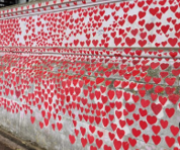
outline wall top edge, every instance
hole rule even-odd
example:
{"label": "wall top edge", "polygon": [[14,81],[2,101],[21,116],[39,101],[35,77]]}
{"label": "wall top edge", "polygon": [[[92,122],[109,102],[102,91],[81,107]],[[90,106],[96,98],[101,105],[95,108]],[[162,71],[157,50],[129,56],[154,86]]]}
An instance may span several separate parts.
{"label": "wall top edge", "polygon": [[[1,17],[5,17],[5,15],[17,15],[18,12],[24,12],[21,14],[25,14],[30,12],[39,11],[37,12],[41,11],[40,9],[46,10],[49,9],[55,9],[55,7],[61,8],[65,6],[68,7],[76,6],[77,5],[81,4],[92,3],[99,2],[99,1],[103,2],[105,0],[49,0],[44,0],[42,1],[36,1],[23,4],[19,4],[13,5],[6,7],[0,9],[0,15]],[[122,0],[118,0],[120,1]]]}
{"label": "wall top edge", "polygon": [[36,1],[36,3],[27,3],[23,5],[15,5],[8,7],[3,8],[5,9],[0,9],[0,20],[16,18],[29,17],[27,16],[39,15],[47,13],[53,13],[67,10],[71,10],[84,7],[88,7],[98,5],[117,2],[121,2],[130,1],[128,0],[54,0],[50,1]]}

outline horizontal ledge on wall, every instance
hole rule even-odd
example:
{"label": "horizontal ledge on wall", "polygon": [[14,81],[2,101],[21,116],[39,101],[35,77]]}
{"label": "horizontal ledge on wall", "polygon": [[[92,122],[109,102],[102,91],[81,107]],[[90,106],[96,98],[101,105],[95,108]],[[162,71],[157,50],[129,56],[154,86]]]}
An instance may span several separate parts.
{"label": "horizontal ledge on wall", "polygon": [[[50,2],[46,1],[39,2],[41,1],[36,1],[25,3],[18,4],[12,5],[5,7],[1,8],[0,11],[1,12],[3,12],[3,14],[10,14],[18,12],[27,11],[31,10],[36,9],[47,7],[56,6],[64,4],[77,2],[79,1],[83,1],[81,0],[70,0],[72,1],[64,0],[63,2],[59,1],[58,3],[53,3],[53,0],[48,1]],[[46,4],[42,6],[42,3],[44,3]],[[46,2],[48,2],[48,6],[46,3]],[[21,9],[23,6],[23,10]],[[52,4],[49,4],[50,3],[52,2]],[[41,6],[38,5],[40,4]],[[14,9],[15,11],[12,10]],[[56,1],[58,0],[54,0]],[[38,6],[35,6],[36,5]],[[29,8],[30,7],[32,8]],[[25,8],[27,9],[24,9]],[[18,10],[19,9],[21,10]]]}
{"label": "horizontal ledge on wall", "polygon": [[43,46],[41,47],[40,45],[39,47],[33,46],[35,47],[31,46],[33,47],[23,46],[0,46],[0,48],[15,48],[24,49],[22,48],[29,49],[100,49],[107,50],[105,49],[109,50],[111,49],[115,50],[128,49],[134,50],[132,49],[136,50],[136,49],[140,50],[144,50],[148,49],[153,50],[157,50],[161,49],[166,50],[180,50],[180,47],[67,47],[51,46],[53,47]]}
{"label": "horizontal ledge on wall", "polygon": [[[90,78],[94,78],[94,79],[98,77],[102,77],[100,76],[89,75],[85,74],[83,75],[76,73],[72,73],[68,72],[68,74],[66,71],[67,76],[68,75],[77,76],[87,77]],[[104,77],[108,80],[118,80],[122,82],[123,81],[124,81],[123,77],[121,76],[112,76],[110,77]],[[127,80],[130,82],[133,82],[141,84],[146,84],[146,82],[140,81],[136,81],[134,78],[134,80],[132,79]],[[63,74],[66,72],[59,71],[47,71],[46,69],[47,72],[55,74],[61,74],[62,77],[62,73]],[[169,85],[167,83],[159,83],[157,84],[161,86],[168,87]],[[175,83],[177,84],[170,86],[172,87],[179,87],[179,82],[179,81]],[[147,84],[156,85],[157,85],[155,82],[154,84],[152,81]],[[123,89],[122,87],[118,87],[118,89]],[[125,90],[131,91],[129,88],[129,90],[127,89]],[[40,70],[38,69],[32,69],[35,70]],[[97,85],[97,87],[100,86],[102,85]],[[23,70],[27,70],[25,69],[20,69]],[[41,71],[43,71],[42,69]]]}
{"label": "horizontal ledge on wall", "polygon": [[[17,18],[21,18],[35,15],[39,15],[49,13],[54,13],[63,11],[68,10],[72,10],[74,9],[87,7],[103,4],[117,2],[122,2],[118,0],[104,0],[102,1],[94,2],[90,2],[86,4],[78,4],[80,5],[71,6],[63,8],[63,7],[61,8],[46,10],[39,12],[30,13],[26,14],[20,14],[14,15],[14,13],[18,13],[19,12],[14,12],[11,14],[1,14],[4,15],[13,15],[11,16],[5,16],[0,18],[0,20],[8,19]],[[29,10],[22,10],[24,11],[20,11],[20,12],[27,11]],[[41,8],[43,7],[38,7],[40,8],[36,8],[36,10]]]}
{"label": "horizontal ledge on wall", "polygon": [[[14,12],[10,12],[4,13],[2,14],[1,12],[0,16],[3,15],[10,15],[18,13],[20,13],[24,14],[25,12],[34,11],[39,11],[37,10],[46,8],[47,10],[47,7],[51,7],[58,6],[59,7],[61,5],[71,4],[75,2],[79,2],[83,0],[74,0],[70,1],[66,1],[59,3],[46,5],[44,6],[40,6],[33,8],[28,8],[27,10],[27,7],[28,6],[30,5],[26,5],[25,4],[20,7],[16,7],[16,8],[20,8],[21,9],[21,7],[26,7],[26,8],[26,9],[21,10],[18,10]],[[4,10],[1,11],[7,11],[8,9]],[[35,4],[39,5],[37,4],[40,4],[36,2]],[[18,5],[19,4],[15,5],[18,6]],[[27,2],[26,4],[28,4]]]}
{"label": "horizontal ledge on wall", "polygon": [[[35,54],[44,55],[48,55],[46,54],[54,56],[55,54],[55,56],[58,55],[64,55],[77,56],[75,55],[82,56],[94,56],[98,57],[99,55],[88,54],[74,53],[75,54],[69,53],[63,53],[47,52],[26,52],[18,51],[20,52],[16,51],[0,51],[0,53],[12,53],[16,54],[14,53],[21,54]],[[144,55],[139,56],[135,56],[120,54],[121,55],[116,55],[112,54],[114,55],[102,55],[100,56],[109,57],[122,57],[127,58],[125,57],[132,58],[151,58],[149,59],[154,58],[160,59],[158,58],[164,59],[162,58],[169,59],[180,59],[180,56],[178,56],[174,58],[173,58],[170,56],[148,56],[146,55],[142,56]]]}

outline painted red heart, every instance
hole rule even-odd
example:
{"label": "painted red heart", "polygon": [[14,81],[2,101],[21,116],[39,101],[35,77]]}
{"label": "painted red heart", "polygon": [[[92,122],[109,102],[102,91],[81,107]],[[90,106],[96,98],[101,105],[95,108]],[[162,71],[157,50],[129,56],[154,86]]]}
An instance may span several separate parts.
{"label": "painted red heart", "polygon": [[166,136],[165,139],[166,142],[169,147],[172,147],[175,142],[175,139],[172,137]]}
{"label": "painted red heart", "polygon": [[152,103],[151,106],[152,109],[155,114],[158,115],[162,109],[162,105],[160,104],[158,104]]}

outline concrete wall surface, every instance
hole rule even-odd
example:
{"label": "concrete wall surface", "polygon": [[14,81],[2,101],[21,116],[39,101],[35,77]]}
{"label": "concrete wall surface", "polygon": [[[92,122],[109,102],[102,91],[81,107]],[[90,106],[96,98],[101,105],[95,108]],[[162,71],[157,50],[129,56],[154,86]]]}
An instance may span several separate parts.
{"label": "concrete wall surface", "polygon": [[48,150],[179,150],[180,146],[179,126],[180,118],[180,105],[179,101],[180,95],[179,77],[180,71],[180,37],[180,9],[179,11],[180,1],[172,0],[161,0],[111,1],[99,0],[67,1],[56,1],[42,2],[30,5],[25,5],[15,9],[4,10],[0,11],[0,49],[1,53],[0,86],[0,125],[23,139],[34,142]]}

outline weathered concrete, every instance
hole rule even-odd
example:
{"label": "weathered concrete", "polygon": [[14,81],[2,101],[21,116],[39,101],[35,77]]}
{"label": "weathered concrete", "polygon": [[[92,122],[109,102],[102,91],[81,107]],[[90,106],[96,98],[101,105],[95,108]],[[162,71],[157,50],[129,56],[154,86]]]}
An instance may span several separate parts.
{"label": "weathered concrete", "polygon": [[[0,45],[12,48],[4,48],[8,52],[18,52],[11,54],[3,55],[2,60],[2,86],[0,114],[1,125],[16,135],[26,140],[34,142],[48,150],[80,150],[87,149],[94,150],[98,149],[107,150],[115,149],[130,150],[177,150],[180,144],[179,129],[179,124],[180,120],[179,113],[179,82],[180,66],[178,58],[180,55],[177,51],[179,47],[179,24],[173,23],[177,20],[179,14],[174,11],[175,7],[179,5],[179,2],[173,2],[173,7],[170,8],[170,0],[163,5],[158,1],[131,1],[129,2],[119,2],[82,8],[49,14],[36,15],[28,17],[16,18],[14,23],[2,20],[0,21],[1,27],[2,39]],[[46,58],[47,54],[32,54],[37,51],[55,53]],[[24,55],[17,53],[31,52]],[[164,59],[165,56],[171,59]]]}

